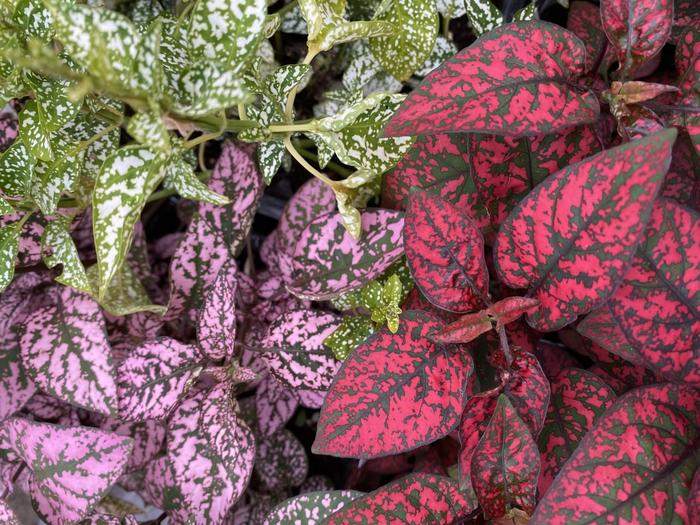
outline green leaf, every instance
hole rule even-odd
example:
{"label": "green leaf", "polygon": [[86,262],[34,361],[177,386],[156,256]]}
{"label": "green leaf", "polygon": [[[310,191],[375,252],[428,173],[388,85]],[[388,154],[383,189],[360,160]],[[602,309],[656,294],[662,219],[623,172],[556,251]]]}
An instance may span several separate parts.
{"label": "green leaf", "polygon": [[310,140],[312,140],[317,149],[318,160],[317,161],[321,169],[324,169],[332,159],[334,152],[330,146],[320,137],[313,133],[304,133]]}
{"label": "green leaf", "polygon": [[192,58],[216,59],[230,68],[241,72],[254,55],[265,26],[267,11],[266,0],[198,0],[191,14],[189,32],[190,49]]}
{"label": "green leaf", "polygon": [[62,156],[50,164],[39,162],[35,167],[35,176],[31,191],[32,197],[44,215],[51,215],[56,211],[58,203],[63,192],[70,191],[79,177],[83,168],[85,153],[82,149],[79,153]]}
{"label": "green leaf", "polygon": [[465,4],[465,0],[436,0],[436,6],[439,13],[449,19],[458,18],[462,16],[466,13]]}
{"label": "green leaf", "polygon": [[67,220],[61,219],[49,223],[44,230],[42,238],[42,249],[44,262],[49,269],[62,264],[62,273],[57,277],[56,281],[80,291],[87,293],[92,293],[92,289],[74,242],[69,233]]}
{"label": "green leaf", "polygon": [[350,61],[343,74],[342,84],[350,91],[360,90],[366,95],[378,92],[397,92],[401,90],[402,84],[390,74],[385,71],[382,66],[372,53],[366,40],[360,40],[352,43],[349,53]]}
{"label": "green leaf", "polygon": [[342,20],[335,20],[333,24],[326,27],[320,34],[317,40],[313,42],[309,42],[309,45],[321,51],[326,51],[330,49],[335,45],[352,41],[364,38],[379,37],[390,35],[394,32],[394,27],[390,22],[381,20],[365,21],[355,21],[349,22]]}
{"label": "green leaf", "polygon": [[146,112],[142,113],[138,113],[130,118],[127,127],[127,132],[138,142],[149,147],[154,150],[162,152],[169,152],[171,148],[170,136],[159,114],[152,112]]}
{"label": "green leaf", "polygon": [[396,333],[399,326],[399,317],[402,311],[400,305],[404,297],[402,281],[398,275],[392,275],[386,282],[383,289],[383,295],[384,301],[383,312],[388,328],[392,333]]}
{"label": "green leaf", "polygon": [[4,198],[0,197],[0,216],[2,216],[14,213],[14,208]]}
{"label": "green leaf", "polygon": [[326,26],[333,24],[339,19],[343,19],[346,4],[346,0],[299,0],[298,3],[302,16],[306,22],[309,41],[317,40],[319,36]]}
{"label": "green leaf", "polygon": [[123,263],[132,241],[135,224],[148,197],[160,182],[163,176],[163,161],[144,146],[127,146],[120,149],[105,161],[97,177],[93,195],[93,230],[99,275],[99,299],[104,299],[107,288]]}
{"label": "green leaf", "polygon": [[15,261],[18,252],[19,242],[19,234],[21,230],[19,223],[13,223],[0,229],[0,292],[4,291],[12,281],[14,275]]}
{"label": "green leaf", "polygon": [[501,12],[498,9],[490,0],[465,0],[466,14],[474,31],[475,35],[479,36],[503,24],[504,22]]}
{"label": "green leaf", "polygon": [[36,101],[30,100],[25,105],[19,116],[19,133],[22,140],[29,150],[36,158],[49,162],[53,159],[53,153],[49,133],[46,124],[39,114]]}
{"label": "green leaf", "polygon": [[277,13],[273,13],[266,16],[264,24],[262,31],[264,39],[271,38],[277,31],[280,27],[282,19]]}
{"label": "green leaf", "polygon": [[34,168],[34,158],[23,142],[19,140],[15,140],[11,146],[0,155],[0,188],[6,196],[13,197],[25,196],[30,191]]}
{"label": "green leaf", "polygon": [[537,8],[534,0],[530,4],[516,11],[513,17],[513,22],[522,21],[526,21],[533,20],[537,18]]}
{"label": "green leaf", "polygon": [[[150,299],[142,283],[128,263],[124,263],[119,268],[116,274],[104,290],[100,287],[101,296],[94,297],[107,312],[115,316],[122,316],[140,312],[149,312],[162,315],[168,310],[166,306],[153,304]],[[87,276],[95,290],[99,287],[99,270],[97,264],[87,268]]]}
{"label": "green leaf", "polygon": [[191,200],[206,202],[216,205],[224,205],[229,203],[230,199],[225,196],[211,190],[208,186],[198,179],[191,165],[180,156],[173,156],[165,166],[165,179],[167,184],[175,188],[181,196]]}
{"label": "green leaf", "polygon": [[369,319],[362,316],[352,316],[343,318],[337,329],[329,336],[324,341],[324,345],[330,348],[337,359],[342,361],[369,336],[374,332],[374,323]]}
{"label": "green leaf", "polygon": [[285,147],[283,143],[278,141],[268,141],[259,144],[256,150],[256,160],[263,177],[265,184],[269,185],[282,164],[285,154]]}
{"label": "green leaf", "polygon": [[57,130],[75,118],[80,109],[82,102],[73,102],[68,97],[67,92],[71,84],[65,81],[60,81],[42,78],[36,75],[29,74],[26,79],[28,84],[32,87],[36,98],[38,112],[41,120],[45,126],[48,132],[52,132]]}
{"label": "green leaf", "polygon": [[238,77],[238,72],[217,61],[202,59],[186,68],[178,78],[177,95],[178,100],[173,106],[176,111],[186,116],[200,116],[215,113],[240,103],[248,102],[248,94],[245,89],[243,79]]}
{"label": "green leaf", "polygon": [[413,72],[422,66],[430,55],[433,49],[438,30],[439,17],[433,0],[394,0],[383,5],[383,9],[374,18],[378,20],[386,20],[394,25],[395,30],[390,36],[370,39],[370,48],[385,70],[401,81],[409,79]]}
{"label": "green leaf", "polygon": [[15,6],[13,17],[13,22],[23,28],[26,36],[35,38],[47,43],[52,39],[52,26],[53,21],[50,13],[46,8],[41,0],[18,0]]}

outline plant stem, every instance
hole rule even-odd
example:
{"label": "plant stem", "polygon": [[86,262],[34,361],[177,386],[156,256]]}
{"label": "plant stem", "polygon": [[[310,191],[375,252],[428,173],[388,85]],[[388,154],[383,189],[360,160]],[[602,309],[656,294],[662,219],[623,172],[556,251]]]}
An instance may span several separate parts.
{"label": "plant stem", "polygon": [[[293,120],[293,115],[294,103],[296,95],[298,90],[295,86],[289,93],[286,105],[285,112],[288,120]],[[306,55],[302,63],[307,65],[311,63],[313,59],[320,51],[312,47],[309,47]]]}
{"label": "plant stem", "polygon": [[292,0],[274,13],[280,16],[282,16],[289,11],[290,11],[294,8],[297,3],[297,0]]}
{"label": "plant stem", "polygon": [[[353,171],[332,161],[327,163],[327,167],[331,169],[335,172],[342,176],[346,177],[352,174]],[[297,147],[297,151],[304,157],[310,160],[317,162],[318,160],[318,155],[301,147]]]}
{"label": "plant stem", "polygon": [[331,188],[335,188],[335,182],[330,179],[311,165],[306,160],[296,149],[292,143],[289,135],[284,138],[284,144],[286,148],[295,160],[314,176],[330,186]]}
{"label": "plant stem", "polygon": [[316,121],[312,121],[304,123],[277,124],[273,124],[268,127],[269,131],[274,133],[277,132],[281,132],[306,131],[315,131],[317,126]]}

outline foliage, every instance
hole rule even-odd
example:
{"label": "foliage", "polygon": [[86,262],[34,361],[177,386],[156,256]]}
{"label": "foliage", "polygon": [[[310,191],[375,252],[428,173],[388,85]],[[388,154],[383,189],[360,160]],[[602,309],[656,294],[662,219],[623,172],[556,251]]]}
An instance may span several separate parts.
{"label": "foliage", "polygon": [[572,1],[564,28],[548,2],[519,4],[486,0],[264,0],[129,1],[0,0],[0,178],[0,522],[19,523],[18,503],[28,498],[37,517],[50,525],[159,523],[211,525],[312,523],[691,523],[700,513],[700,37],[697,3],[690,0]]}

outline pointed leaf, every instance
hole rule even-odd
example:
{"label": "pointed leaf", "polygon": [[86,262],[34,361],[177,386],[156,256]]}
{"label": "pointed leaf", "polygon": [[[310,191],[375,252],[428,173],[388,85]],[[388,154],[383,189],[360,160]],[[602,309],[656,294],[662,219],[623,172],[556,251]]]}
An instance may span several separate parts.
{"label": "pointed leaf", "polygon": [[436,333],[431,336],[433,341],[445,343],[467,343],[477,338],[478,336],[491,330],[493,326],[487,312],[482,310],[476,313],[463,315],[455,321],[442,328]]}
{"label": "pointed leaf", "polygon": [[340,365],[328,348],[324,346],[324,340],[335,331],[339,324],[339,318],[334,314],[311,310],[296,310],[284,314],[271,324],[261,344],[264,351],[262,357],[268,365],[271,374],[283,383],[295,389],[327,390],[333,380]]}
{"label": "pointed leaf", "polygon": [[20,241],[19,236],[22,227],[15,223],[0,228],[0,292],[4,291],[12,282],[14,275],[16,261],[18,254]]}
{"label": "pointed leaf", "polygon": [[633,390],[616,401],[585,436],[544,496],[530,522],[534,525],[571,525],[595,522],[608,522],[685,523],[688,519],[687,499],[693,474],[700,462],[697,452],[700,441],[700,393],[684,385],[660,384]]}
{"label": "pointed leaf", "polygon": [[237,269],[234,261],[224,263],[212,285],[208,289],[200,315],[197,327],[197,341],[202,351],[211,359],[216,360],[233,357],[236,334],[236,309],[235,298],[237,291]]}
{"label": "pointed leaf", "polygon": [[361,492],[349,490],[337,490],[325,492],[308,492],[289,499],[278,505],[269,513],[263,525],[294,525],[300,523],[307,525],[321,525],[326,519],[349,503],[363,495]]}
{"label": "pointed leaf", "polygon": [[528,323],[542,331],[556,330],[575,320],[577,316],[586,313],[608,299],[622,278],[651,211],[651,206],[670,163],[671,149],[677,133],[674,128],[603,152],[580,163],[562,170],[540,185],[515,208],[501,227],[494,251],[497,271],[502,281],[512,288],[530,288],[530,295],[538,299],[541,305],[538,312],[528,315]]}
{"label": "pointed leaf", "polygon": [[78,251],[64,222],[55,220],[49,223],[45,229],[42,239],[43,252],[52,254],[44,256],[44,262],[49,269],[58,265],[62,265],[62,273],[56,278],[57,282],[70,286],[81,292],[91,293],[92,289],[83,265],[79,257]]}
{"label": "pointed leaf", "polygon": [[67,428],[15,418],[6,422],[4,430],[12,450],[27,464],[32,473],[28,484],[35,510],[50,524],[65,525],[74,523],[87,516],[90,510],[102,499],[124,470],[132,449],[132,439],[85,427]]}
{"label": "pointed leaf", "polygon": [[388,269],[401,255],[403,251],[402,229],[404,220],[401,213],[379,209],[365,211],[362,215],[362,239],[357,241],[346,231],[341,215],[337,213],[331,213],[319,216],[307,225],[301,234],[295,248],[293,262],[294,281],[289,287],[290,291],[299,297],[316,300],[328,299],[343,293],[359,288]]}
{"label": "pointed leaf", "polygon": [[438,345],[426,339],[428,334],[439,329],[439,323],[423,312],[411,311],[403,313],[396,335],[384,328],[372,335],[349,356],[338,373],[328,393],[321,413],[316,439],[312,448],[313,452],[345,457],[368,458],[403,452],[432,442],[450,432],[458,423],[465,397],[466,378],[472,373],[472,361],[468,355],[451,346]]}
{"label": "pointed leaf", "polygon": [[11,197],[27,195],[30,192],[35,160],[25,145],[21,140],[15,140],[8,148],[4,150],[0,156],[0,188],[6,195]]}
{"label": "pointed leaf", "polygon": [[258,429],[263,437],[270,436],[283,427],[293,416],[298,406],[299,402],[292,389],[288,388],[276,379],[269,373],[261,382],[255,392],[256,409],[258,416]]}
{"label": "pointed leaf", "polygon": [[630,3],[624,0],[602,0],[600,11],[604,30],[610,42],[617,52],[618,60],[624,77],[630,78],[639,66],[657,54],[669,38],[673,21],[673,0],[644,0]]}
{"label": "pointed leaf", "polygon": [[51,290],[47,297],[51,298],[48,303],[34,310],[25,321],[20,341],[22,360],[27,373],[41,389],[73,405],[108,415],[115,415],[117,408],[115,374],[103,316],[98,304],[88,296],[67,287],[60,286]]}
{"label": "pointed leaf", "polygon": [[335,331],[324,340],[324,344],[332,350],[335,357],[340,361],[345,360],[351,352],[369,336],[376,330],[373,321],[367,317],[357,316],[344,317]]}
{"label": "pointed leaf", "polygon": [[542,453],[542,470],[538,486],[540,494],[544,494],[562,467],[574,452],[583,437],[600,417],[612,404],[616,398],[615,392],[597,376],[584,370],[573,368],[565,368],[551,384],[552,395],[544,427],[538,439],[539,448]]}
{"label": "pointed leaf", "polygon": [[574,90],[568,80],[583,73],[585,56],[583,45],[574,35],[555,25],[539,21],[513,23],[502,26],[484,36],[428,75],[408,97],[398,112],[385,128],[388,136],[418,135],[465,131],[486,132],[514,135],[534,135],[554,132],[573,125],[597,121],[599,108],[593,93]]}
{"label": "pointed leaf", "polygon": [[510,371],[512,375],[504,390],[510,401],[522,419],[529,427],[533,437],[537,437],[543,427],[550,399],[550,385],[536,357],[529,352],[525,352],[518,348],[513,348],[514,357]]}
{"label": "pointed leaf", "polygon": [[201,371],[201,357],[194,346],[183,344],[168,338],[160,338],[153,341],[147,342],[131,350],[127,358],[119,365],[118,374],[119,414],[124,419],[134,421],[143,421],[149,419],[161,419],[166,418],[192,385]]}
{"label": "pointed leaf", "polygon": [[292,487],[298,487],[307,478],[309,467],[309,462],[303,445],[289,430],[283,429],[273,435],[261,441],[257,449],[254,472],[254,477],[264,490],[271,493],[279,492]]}
{"label": "pointed leaf", "polygon": [[535,495],[540,466],[539,452],[527,426],[522,421],[506,396],[502,395],[498,399],[497,406],[486,430],[475,450],[472,459],[471,471],[473,488],[487,517],[497,518],[505,515],[509,506],[515,506],[531,514],[535,506]]}
{"label": "pointed leaf", "polygon": [[406,257],[413,277],[427,299],[440,308],[455,312],[466,312],[484,304],[488,293],[488,272],[484,255],[483,239],[479,230],[470,217],[448,202],[426,192],[413,192],[410,197],[405,221],[404,234]]}
{"label": "pointed leaf", "polygon": [[700,218],[697,214],[672,201],[659,199],[653,209],[650,222],[641,245],[621,285],[610,300],[611,312],[625,335],[649,367],[671,381],[683,381],[700,386],[700,284]]}
{"label": "pointed leaf", "polygon": [[211,190],[202,182],[198,179],[189,163],[181,157],[178,157],[169,161],[165,168],[165,179],[177,190],[178,194],[191,200],[206,202],[216,205],[224,205],[229,203],[229,199],[222,195]]}
{"label": "pointed leaf", "polygon": [[539,306],[539,301],[533,298],[514,296],[505,298],[497,302],[488,308],[488,313],[497,319],[498,325],[505,325],[517,320],[524,314],[529,313],[534,313]]}
{"label": "pointed leaf", "polygon": [[48,127],[39,113],[36,101],[30,100],[24,107],[19,116],[19,121],[20,137],[33,156],[41,160],[48,162],[53,160],[54,156],[49,135]]}
{"label": "pointed leaf", "polygon": [[466,14],[469,20],[470,25],[477,37],[494,29],[503,24],[504,20],[502,15],[498,8],[489,0],[465,0]]}
{"label": "pointed leaf", "polygon": [[326,523],[330,525],[339,525],[352,522],[371,523],[400,523],[408,525],[423,525],[427,523],[456,523],[476,508],[476,502],[470,500],[460,493],[457,483],[446,477],[430,474],[412,474],[383,486],[371,493],[356,499],[331,516]]}

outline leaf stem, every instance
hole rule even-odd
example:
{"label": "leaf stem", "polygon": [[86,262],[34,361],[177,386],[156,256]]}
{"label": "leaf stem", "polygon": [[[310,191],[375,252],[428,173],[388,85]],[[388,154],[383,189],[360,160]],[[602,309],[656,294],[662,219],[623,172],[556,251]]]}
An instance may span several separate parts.
{"label": "leaf stem", "polygon": [[[293,115],[294,103],[298,89],[299,88],[295,86],[290,92],[288,96],[285,111],[288,120],[293,120]],[[307,65],[311,63],[313,59],[320,51],[314,47],[309,47],[306,55],[302,63]]]}
{"label": "leaf stem", "polygon": [[[352,174],[353,171],[332,161],[327,163],[327,167],[331,169],[335,172],[342,176],[346,177]],[[297,150],[304,157],[310,160],[317,162],[318,160],[318,155],[300,146],[296,146]]]}
{"label": "leaf stem", "polygon": [[273,124],[268,127],[269,131],[274,133],[277,132],[286,132],[284,133],[295,131],[315,131],[317,127],[317,123],[314,119],[312,121],[304,123],[276,124]]}
{"label": "leaf stem", "polygon": [[297,0],[291,0],[291,1],[282,7],[274,13],[280,16],[282,16],[293,9],[297,3]]}
{"label": "leaf stem", "polygon": [[284,139],[284,144],[289,153],[295,158],[296,161],[310,173],[317,178],[327,184],[332,188],[335,188],[336,184],[335,182],[319,171],[310,164],[306,160],[293,145],[291,141],[291,138],[288,134]]}

